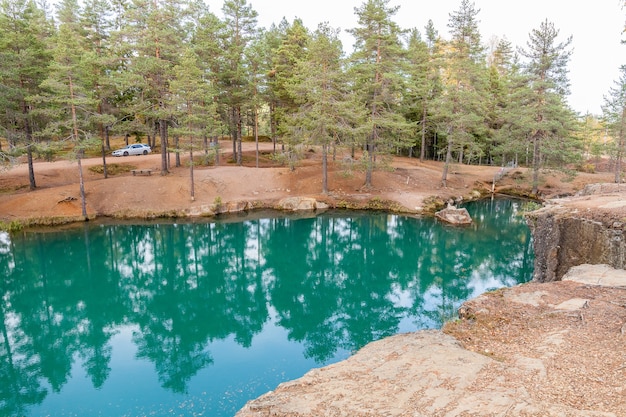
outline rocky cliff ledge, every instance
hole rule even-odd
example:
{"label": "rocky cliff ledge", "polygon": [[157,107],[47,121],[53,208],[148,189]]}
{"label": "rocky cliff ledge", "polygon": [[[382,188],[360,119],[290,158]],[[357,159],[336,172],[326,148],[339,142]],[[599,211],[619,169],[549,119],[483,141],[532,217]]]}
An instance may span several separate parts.
{"label": "rocky cliff ledge", "polygon": [[549,201],[545,207],[528,215],[528,222],[534,238],[535,264],[534,280],[541,282],[560,280],[571,267],[585,263],[594,264],[606,264],[619,269],[626,269],[626,186],[614,184],[597,184],[587,187],[576,196]]}
{"label": "rocky cliff ledge", "polygon": [[[535,278],[554,282],[534,282],[485,294],[464,304],[459,312],[459,319],[449,323],[440,331],[426,331],[399,335],[371,343],[345,361],[311,371],[300,379],[282,384],[274,391],[250,402],[238,413],[236,417],[388,416],[605,416],[626,416],[626,271],[607,265],[589,265],[584,262],[604,260],[614,266],[624,265],[624,224],[626,220],[626,196],[621,190],[606,186],[599,186],[576,197],[554,201],[530,217],[538,253],[538,265],[545,272]],[[570,265],[578,265],[563,273]]]}

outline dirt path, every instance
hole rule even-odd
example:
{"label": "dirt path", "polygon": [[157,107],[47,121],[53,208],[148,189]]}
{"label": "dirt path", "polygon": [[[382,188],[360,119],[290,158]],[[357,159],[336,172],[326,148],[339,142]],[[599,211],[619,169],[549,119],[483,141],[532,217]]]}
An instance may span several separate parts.
{"label": "dirt path", "polygon": [[[195,199],[191,199],[191,185],[187,157],[183,155],[181,167],[171,167],[167,176],[160,175],[161,156],[157,154],[106,159],[108,164],[119,164],[126,167],[126,172],[104,179],[102,174],[92,172],[89,168],[103,164],[101,158],[84,159],[82,163],[84,170],[87,210],[89,216],[143,217],[205,213],[217,200],[223,204],[245,202],[270,206],[279,199],[290,196],[314,197],[327,202],[332,206],[347,202],[358,204],[376,199],[389,201],[403,207],[405,211],[418,213],[424,208],[425,200],[435,197],[441,200],[468,198],[477,191],[489,194],[494,175],[499,171],[499,167],[453,165],[446,188],[441,187],[442,163],[397,157],[388,169],[374,172],[373,189],[363,191],[364,174],[344,163],[348,156],[339,151],[336,160],[329,163],[329,195],[322,195],[321,156],[312,149],[294,171],[279,165],[266,156],[261,156],[261,168],[255,168],[255,143],[244,143],[244,167],[228,163],[230,144],[223,142],[220,166],[198,167],[194,169]],[[78,184],[79,174],[76,162],[60,160],[55,162],[35,162],[36,191],[29,191],[28,172],[24,164],[0,172],[0,221],[26,220],[31,221],[68,219],[82,219]],[[543,196],[572,193],[589,183],[610,181],[611,173],[581,174],[572,180],[559,173],[546,173],[543,177]],[[528,174],[524,169],[516,169],[515,174],[500,181],[496,190],[509,189],[522,193],[529,187],[521,179]],[[131,169],[152,169],[152,175],[131,175]],[[260,145],[262,152],[271,152],[272,143],[264,143]]]}

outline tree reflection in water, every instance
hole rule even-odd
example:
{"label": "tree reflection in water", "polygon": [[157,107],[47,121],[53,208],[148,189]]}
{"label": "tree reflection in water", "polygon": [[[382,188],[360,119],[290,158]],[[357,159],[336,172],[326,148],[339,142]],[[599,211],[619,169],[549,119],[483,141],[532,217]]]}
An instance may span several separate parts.
{"label": "tree reflection in water", "polygon": [[[154,377],[165,392],[186,395],[208,382],[194,377],[218,364],[212,348],[215,343],[230,343],[253,354],[264,333],[280,328],[287,340],[271,342],[301,345],[300,358],[282,358],[285,369],[274,370],[280,380],[298,377],[296,363],[307,358],[317,366],[338,360],[372,341],[400,332],[437,327],[454,314],[461,302],[488,289],[517,284],[531,278],[533,259],[529,231],[517,212],[521,203],[507,199],[468,205],[476,224],[468,228],[446,227],[434,221],[380,213],[331,212],[311,218],[267,218],[231,222],[131,225],[87,225],[49,232],[25,232],[16,236],[0,235],[0,270],[5,277],[1,282],[0,415],[28,415],[33,405],[53,416],[55,411],[46,410],[46,398],[53,394],[66,395],[63,391],[81,367],[94,389],[93,396],[105,389],[114,365],[112,339],[123,328],[133,328],[131,342],[137,361],[151,362]],[[270,380],[255,392],[242,392],[239,401],[221,410],[219,405],[202,405],[214,415],[229,415],[247,400],[271,388],[279,381]],[[116,415],[114,410],[98,410],[104,415]],[[242,358],[241,367],[255,367]],[[141,406],[149,410],[151,399]]]}

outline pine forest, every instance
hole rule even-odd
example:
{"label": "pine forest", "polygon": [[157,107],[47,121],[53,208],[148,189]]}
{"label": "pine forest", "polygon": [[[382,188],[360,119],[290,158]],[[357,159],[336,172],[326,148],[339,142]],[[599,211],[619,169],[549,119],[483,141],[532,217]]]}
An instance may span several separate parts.
{"label": "pine forest", "polygon": [[106,156],[111,150],[110,137],[117,136],[148,144],[161,154],[161,174],[168,174],[169,155],[205,155],[205,163],[215,163],[217,140],[232,142],[233,163],[241,164],[241,141],[272,141],[275,156],[296,170],[305,148],[316,147],[323,154],[324,168],[338,146],[357,154],[365,188],[371,186],[376,170],[383,168],[389,156],[398,155],[442,161],[441,184],[445,186],[451,163],[530,167],[535,188],[540,170],[547,168],[584,169],[591,157],[609,157],[615,168],[615,182],[622,181],[622,160],[626,145],[626,66],[606,96],[602,115],[579,115],[566,103],[569,91],[568,66],[573,49],[572,39],[547,19],[529,31],[526,45],[514,46],[504,38],[486,42],[479,31],[480,12],[470,0],[461,0],[457,10],[450,11],[447,27],[402,28],[393,20],[400,10],[388,0],[366,0],[354,10],[358,24],[347,31],[355,40],[349,52],[342,43],[340,30],[325,23],[311,30],[299,19],[278,21],[269,28],[258,27],[258,14],[246,0],[225,0],[219,15],[200,0],[60,0],[52,5],[32,0],[0,0],[0,159],[6,166],[18,159],[29,162],[30,189],[36,189],[33,161],[60,155],[80,161],[85,156],[102,155],[106,173]]}

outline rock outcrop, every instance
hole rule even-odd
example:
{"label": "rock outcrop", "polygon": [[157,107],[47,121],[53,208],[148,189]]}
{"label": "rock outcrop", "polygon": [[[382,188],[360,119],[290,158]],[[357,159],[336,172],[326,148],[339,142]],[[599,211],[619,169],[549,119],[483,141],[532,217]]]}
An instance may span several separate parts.
{"label": "rock outcrop", "polygon": [[583,264],[606,264],[619,269],[626,269],[626,219],[620,209],[626,208],[626,192],[615,192],[595,196],[603,199],[601,204],[592,207],[589,203],[592,197],[588,197],[593,190],[602,191],[600,186],[583,191],[579,196],[551,201],[546,207],[528,214],[527,218],[534,240],[535,263],[534,280],[544,282],[560,280],[571,267]]}
{"label": "rock outcrop", "polygon": [[236,417],[392,416],[529,416],[614,417],[626,415],[626,358],[624,351],[626,320],[626,271],[600,266],[585,265],[576,268],[563,282],[531,283],[488,293],[465,303],[457,321],[448,323],[442,331],[426,331],[398,335],[371,343],[345,361],[310,371],[302,378],[282,384],[274,391],[248,403]]}
{"label": "rock outcrop", "polygon": [[450,224],[457,225],[468,225],[472,223],[472,219],[468,212],[466,208],[457,208],[453,206],[450,206],[435,213],[436,218]]}
{"label": "rock outcrop", "polygon": [[276,205],[276,209],[280,210],[291,211],[310,211],[327,209],[329,207],[325,203],[319,202],[316,199],[308,197],[288,197],[280,200]]}

